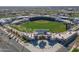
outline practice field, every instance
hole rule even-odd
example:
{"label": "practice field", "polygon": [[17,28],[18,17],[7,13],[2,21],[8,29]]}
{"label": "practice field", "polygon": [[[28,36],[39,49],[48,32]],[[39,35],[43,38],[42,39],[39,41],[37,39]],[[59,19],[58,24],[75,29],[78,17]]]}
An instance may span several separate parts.
{"label": "practice field", "polygon": [[27,32],[32,32],[38,29],[46,29],[50,31],[51,32],[62,32],[66,31],[66,25],[60,22],[56,22],[46,21],[34,21],[30,22],[27,22],[20,25],[11,25],[12,27],[20,31]]}

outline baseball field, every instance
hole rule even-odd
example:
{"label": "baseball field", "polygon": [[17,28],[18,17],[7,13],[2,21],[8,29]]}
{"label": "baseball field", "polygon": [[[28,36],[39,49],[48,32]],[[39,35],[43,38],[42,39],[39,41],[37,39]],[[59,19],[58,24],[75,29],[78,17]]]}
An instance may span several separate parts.
{"label": "baseball field", "polygon": [[20,31],[27,32],[32,32],[38,29],[46,29],[50,31],[51,32],[62,32],[66,31],[66,25],[64,23],[58,22],[48,21],[40,20],[38,21],[26,22],[22,24],[18,25],[11,25],[12,27]]}

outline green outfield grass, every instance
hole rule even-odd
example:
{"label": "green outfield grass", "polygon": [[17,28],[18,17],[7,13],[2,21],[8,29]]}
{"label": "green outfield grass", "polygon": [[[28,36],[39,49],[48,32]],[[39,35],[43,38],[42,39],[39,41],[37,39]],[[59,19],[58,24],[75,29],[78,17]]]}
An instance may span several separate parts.
{"label": "green outfield grass", "polygon": [[66,27],[65,24],[64,24],[60,22],[56,22],[44,21],[32,21],[34,22],[30,22],[24,23],[20,25],[11,25],[12,27],[20,31],[27,32],[31,32],[37,29],[46,29],[52,32],[62,32],[66,31]]}

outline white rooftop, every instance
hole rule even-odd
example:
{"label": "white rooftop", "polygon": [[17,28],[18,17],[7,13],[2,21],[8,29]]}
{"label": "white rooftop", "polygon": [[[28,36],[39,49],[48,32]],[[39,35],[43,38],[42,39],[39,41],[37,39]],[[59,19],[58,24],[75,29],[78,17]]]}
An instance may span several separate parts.
{"label": "white rooftop", "polygon": [[77,32],[73,31],[71,32],[65,32],[56,34],[52,34],[52,38],[53,37],[61,39],[66,39],[71,36],[75,34]]}

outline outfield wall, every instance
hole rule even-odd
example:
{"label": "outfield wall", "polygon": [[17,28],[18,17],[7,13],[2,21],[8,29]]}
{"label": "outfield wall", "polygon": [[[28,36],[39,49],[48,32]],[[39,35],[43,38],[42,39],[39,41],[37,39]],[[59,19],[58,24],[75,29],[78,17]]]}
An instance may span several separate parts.
{"label": "outfield wall", "polygon": [[51,17],[45,17],[41,16],[43,17],[32,17],[28,19],[31,21],[42,20],[52,21],[56,21],[56,19]]}

